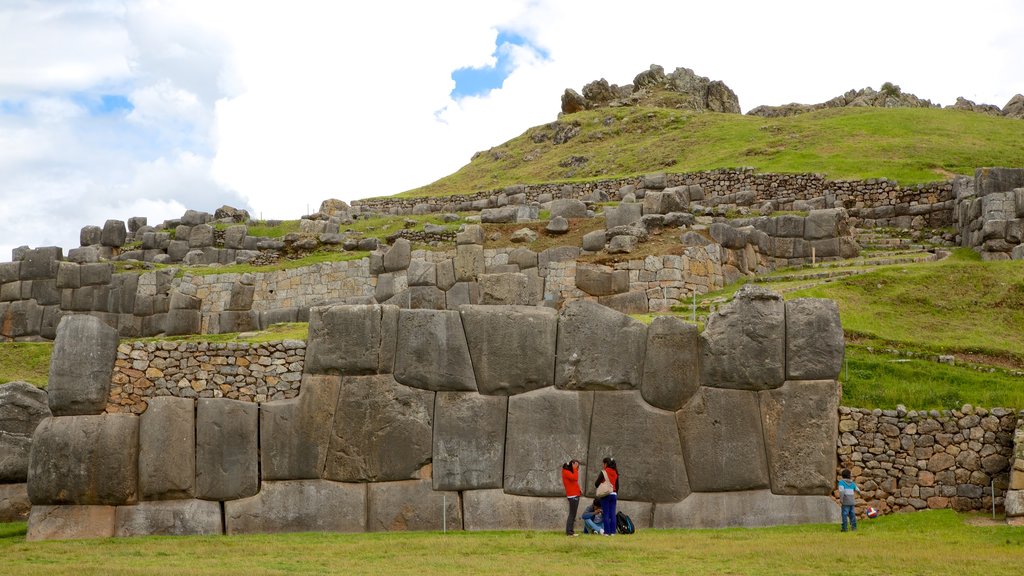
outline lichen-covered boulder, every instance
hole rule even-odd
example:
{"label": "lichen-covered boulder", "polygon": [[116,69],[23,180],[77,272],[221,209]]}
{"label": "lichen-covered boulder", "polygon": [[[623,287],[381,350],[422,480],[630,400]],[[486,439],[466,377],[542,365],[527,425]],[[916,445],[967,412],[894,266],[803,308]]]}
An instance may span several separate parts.
{"label": "lichen-covered boulder", "polygon": [[575,458],[581,462],[582,477],[586,478],[586,467],[594,399],[594,392],[559,391],[550,387],[509,398],[504,467],[504,489],[507,493],[528,496],[564,496],[564,489],[561,482],[560,467],[562,463]]}
{"label": "lichen-covered boulder", "polygon": [[788,381],[780,388],[758,392],[772,490],[773,494],[803,495],[828,494],[834,489],[838,427],[839,386],[832,380],[816,381]]}
{"label": "lichen-covered boulder", "polygon": [[37,427],[33,437],[29,463],[28,486],[30,500],[36,504],[120,505],[135,503],[138,493],[138,473],[139,427],[138,417],[130,414],[111,414],[46,418]]}
{"label": "lichen-covered boulder", "polygon": [[401,385],[390,375],[345,377],[341,385],[327,457],[324,478],[345,482],[369,482],[413,479],[420,468],[431,461],[431,435],[434,413],[434,393]]}
{"label": "lichen-covered boulder", "polygon": [[844,356],[845,342],[837,304],[833,300],[812,298],[802,298],[785,302],[786,334],[786,366],[787,378],[791,380],[833,380],[838,378]]}
{"label": "lichen-covered boulder", "polygon": [[488,488],[502,488],[508,398],[461,392],[437,392],[435,401],[433,439],[433,486],[435,490],[476,490]]}
{"label": "lichen-covered boulder", "polygon": [[0,385],[0,456],[0,484],[9,483],[24,483],[27,477],[32,434],[40,422],[51,415],[47,400],[47,393],[31,384],[19,381]]}
{"label": "lichen-covered boulder", "polygon": [[263,403],[260,407],[260,433],[261,479],[266,480],[315,479],[322,477],[327,459],[336,409],[341,388],[342,376],[304,375],[300,396],[292,399]]}
{"label": "lichen-covered boulder", "polygon": [[580,390],[638,389],[642,381],[647,326],[621,313],[594,302],[584,301],[575,301],[566,305],[561,311],[558,330],[555,375],[555,386],[561,389]]}
{"label": "lichen-covered boulder", "polygon": [[428,390],[477,390],[465,332],[459,312],[451,310],[437,310],[417,309],[400,311],[398,319],[397,353],[394,366],[395,379],[405,385]]}
{"label": "lichen-covered boulder", "polygon": [[770,484],[757,393],[752,391],[719,389],[702,386],[684,407],[675,414],[690,487],[695,492],[716,492],[767,488]]}
{"label": "lichen-covered boulder", "polygon": [[664,410],[675,411],[681,408],[700,386],[700,355],[701,349],[699,332],[696,326],[671,316],[660,316],[655,318],[648,327],[643,379],[641,389],[644,400],[651,405]]}
{"label": "lichen-covered boulder", "polygon": [[383,373],[389,373],[393,371],[398,320],[398,307],[385,305],[334,305],[310,309],[309,328],[309,338],[306,357],[305,372],[311,374],[361,375]]}
{"label": "lichen-covered boulder", "polygon": [[477,386],[481,394],[500,395],[513,395],[553,385],[555,350],[558,325],[558,314],[554,309],[528,306],[477,306],[467,305],[460,308],[464,328]]}
{"label": "lichen-covered boulder", "polygon": [[195,495],[196,460],[195,404],[192,399],[167,396],[150,399],[146,410],[140,417],[139,480],[141,500],[155,500],[190,499]]}
{"label": "lichen-covered boulder", "polygon": [[216,535],[224,533],[220,504],[216,502],[192,499],[182,500],[140,502],[132,506],[118,506],[115,511],[115,521],[114,536],[119,537],[164,535],[165,536]]}
{"label": "lichen-covered boulder", "polygon": [[433,490],[431,479],[391,482],[375,482],[367,485],[367,531],[463,530],[462,509],[459,492],[441,492]]}
{"label": "lichen-covered boulder", "polygon": [[673,413],[655,408],[644,402],[639,391],[596,392],[587,459],[586,485],[582,487],[587,495],[594,495],[594,484],[602,467],[603,457],[610,457],[616,460],[620,475],[618,495],[619,499],[655,502],[676,502],[686,497],[690,490],[685,463]]}
{"label": "lichen-covered boulder", "polygon": [[214,399],[200,398],[198,402],[196,417],[196,497],[205,500],[230,500],[251,496],[259,490],[258,425],[258,404],[227,399]]}
{"label": "lichen-covered boulder", "polygon": [[72,315],[62,318],[58,327],[50,364],[48,384],[48,400],[51,412],[56,416],[101,414],[106,406],[119,339],[117,331],[93,316],[81,315]]}
{"label": "lichen-covered boulder", "polygon": [[710,316],[702,334],[701,383],[706,386],[747,390],[759,390],[778,387],[785,381],[786,347],[785,304],[781,296],[765,288],[748,285],[739,290],[731,303]]}
{"label": "lichen-covered boulder", "polygon": [[293,481],[263,482],[259,493],[252,497],[224,502],[225,533],[230,534],[300,532],[361,532],[366,530],[366,503],[367,485],[362,483],[342,483],[323,480],[295,480]]}

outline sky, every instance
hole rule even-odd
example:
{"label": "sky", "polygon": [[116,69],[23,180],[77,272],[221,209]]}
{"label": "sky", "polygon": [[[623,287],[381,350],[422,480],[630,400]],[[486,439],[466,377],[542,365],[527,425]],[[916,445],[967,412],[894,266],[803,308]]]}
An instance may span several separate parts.
{"label": "sky", "polygon": [[867,0],[855,4],[795,1],[533,0],[382,0],[375,2],[172,0],[1,0],[0,5],[0,261],[8,261],[17,245],[77,247],[81,227],[143,215],[153,225],[193,209],[212,212],[224,204],[247,209],[256,218],[294,219],[317,210],[324,198],[351,200],[397,193],[433,182],[468,163],[471,156],[557,118],[562,91],[602,78],[621,86],[654,63],[669,71],[682,66],[733,88],[744,112],[762,104],[819,103],[847,91],[889,82],[932,102],[950,106],[958,96],[1001,107],[1024,88],[1024,3],[1014,0],[976,2]]}

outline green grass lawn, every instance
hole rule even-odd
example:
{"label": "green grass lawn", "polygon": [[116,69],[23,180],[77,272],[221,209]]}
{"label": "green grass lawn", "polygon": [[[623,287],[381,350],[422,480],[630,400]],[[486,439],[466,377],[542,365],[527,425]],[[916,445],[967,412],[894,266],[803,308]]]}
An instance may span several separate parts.
{"label": "green grass lawn", "polygon": [[157,537],[28,543],[24,541],[25,523],[0,524],[0,574],[60,576],[101,574],[196,575],[370,574],[423,576],[431,574],[612,575],[652,574],[793,575],[915,575],[958,574],[1019,575],[1024,555],[1024,530],[1003,526],[977,526],[971,521],[985,518],[943,510],[892,515],[872,520],[861,520],[857,533],[840,533],[836,525],[810,525],[754,529],[686,530],[640,530],[632,536],[567,538],[556,532],[401,532],[362,534],[296,534],[206,537]]}

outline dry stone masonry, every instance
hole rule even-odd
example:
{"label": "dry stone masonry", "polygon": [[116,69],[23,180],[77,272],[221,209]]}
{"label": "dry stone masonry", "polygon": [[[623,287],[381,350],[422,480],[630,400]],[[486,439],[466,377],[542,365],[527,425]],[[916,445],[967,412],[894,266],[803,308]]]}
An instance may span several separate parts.
{"label": "dry stone masonry", "polygon": [[957,206],[956,215],[961,245],[979,251],[984,260],[1024,260],[1024,169],[983,168],[977,170],[973,180],[965,177],[957,178],[954,182]]}

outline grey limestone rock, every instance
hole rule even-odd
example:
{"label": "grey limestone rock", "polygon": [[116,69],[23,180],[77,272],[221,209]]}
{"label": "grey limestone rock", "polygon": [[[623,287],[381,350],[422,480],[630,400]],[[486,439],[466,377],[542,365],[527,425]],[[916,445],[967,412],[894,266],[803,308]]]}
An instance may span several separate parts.
{"label": "grey limestone rock", "polygon": [[516,248],[509,253],[508,260],[509,264],[514,264],[518,266],[520,270],[525,270],[538,267],[538,254],[532,250],[525,248]]}
{"label": "grey limestone rock", "polygon": [[367,531],[463,530],[461,498],[458,492],[441,492],[432,490],[432,482],[428,479],[391,482],[378,482],[367,484]]}
{"label": "grey limestone rock", "polygon": [[214,242],[213,227],[207,224],[199,224],[191,228],[187,240],[191,249],[213,246]]}
{"label": "grey limestone rock", "polygon": [[643,291],[637,290],[619,294],[599,297],[598,302],[602,305],[624,314],[645,314],[649,311],[649,307],[647,294]]}
{"label": "grey limestone rock", "polygon": [[484,232],[482,226],[470,224],[465,226],[463,230],[457,233],[456,242],[457,245],[483,245],[484,241]]}
{"label": "grey limestone rock", "polygon": [[558,313],[552,309],[529,306],[479,306],[465,305],[460,309],[477,386],[481,394],[496,395],[511,395],[551,386],[553,382],[556,340],[558,327]]}
{"label": "grey limestone rock", "polygon": [[457,246],[454,262],[455,280],[460,282],[467,281],[475,281],[478,275],[484,273],[485,269],[484,255],[482,245],[474,243],[475,244],[462,244]]}
{"label": "grey limestone rock", "polygon": [[758,527],[781,525],[814,523],[821,524],[839,524],[839,507],[830,496],[789,496],[772,494],[770,490],[755,490],[750,491],[715,493],[694,493],[676,505],[658,505],[654,514],[654,528],[703,528]]}
{"label": "grey limestone rock", "polygon": [[[538,237],[537,233],[532,228],[524,227],[512,233],[509,239],[514,243],[530,243],[535,241]],[[566,224],[566,230],[568,229]]]}
{"label": "grey limestone rock", "polygon": [[483,223],[513,223],[518,221],[518,207],[510,205],[496,208],[488,208],[481,211],[479,220]]}
{"label": "grey limestone rock", "polygon": [[140,416],[139,479],[140,498],[145,500],[191,499],[195,494],[196,459],[195,404],[192,399],[166,396],[149,399],[146,411]]}
{"label": "grey limestone rock", "polygon": [[123,221],[113,219],[105,221],[101,234],[100,244],[104,246],[115,247],[120,247],[124,245],[127,239],[127,230]]}
{"label": "grey limestone rock", "polygon": [[828,238],[836,238],[844,233],[845,221],[845,211],[838,209],[825,209],[821,210],[812,210],[804,220],[804,240],[818,240]]}
{"label": "grey limestone rock", "polygon": [[507,273],[483,274],[478,275],[478,283],[480,290],[480,303],[488,305],[533,305],[536,301],[530,288],[530,283],[527,275],[517,272]]}
{"label": "grey limestone rock", "polygon": [[315,479],[323,476],[329,450],[329,446],[342,380],[339,376],[307,375],[303,377],[300,397],[291,399],[265,403],[260,406],[260,437],[261,479],[266,480]]}
{"label": "grey limestone rock", "polygon": [[423,260],[417,259],[410,261],[407,273],[407,283],[410,287],[415,286],[437,286],[437,265]]}
{"label": "grey limestone rock", "polygon": [[404,273],[395,273],[390,272],[378,274],[377,283],[374,292],[374,297],[379,302],[386,302],[396,295],[401,293],[408,288],[407,281],[407,275]]}
{"label": "grey limestone rock", "polygon": [[582,201],[574,199],[559,199],[551,201],[549,209],[552,220],[557,217],[565,219],[582,218],[587,218],[587,207]]}
{"label": "grey limestone rock", "polygon": [[406,238],[398,238],[383,256],[383,264],[386,272],[395,272],[405,270],[409,267],[411,260],[411,244]]}
{"label": "grey limestone rock", "polygon": [[12,484],[0,483],[0,522],[16,522],[25,521],[28,517],[32,506],[28,496],[27,488],[27,484],[23,483]]}
{"label": "grey limestone rock", "polygon": [[390,375],[344,377],[341,386],[326,461],[324,478],[346,482],[369,482],[413,479],[417,471],[431,460],[431,434],[434,410],[434,393],[401,385]]}
{"label": "grey limestone rock", "polygon": [[83,315],[72,315],[62,318],[58,327],[51,357],[48,388],[48,400],[52,413],[58,416],[102,413],[106,406],[118,344],[118,332],[95,317]]}
{"label": "grey limestone rock", "polygon": [[305,371],[311,374],[330,374],[355,375],[389,373],[393,370],[398,322],[398,307],[383,305],[333,305],[310,309],[308,346]]}
{"label": "grey limestone rock", "polygon": [[835,485],[836,451],[839,421],[839,386],[834,380],[788,381],[780,388],[758,392],[772,490],[773,494],[804,495],[829,495]]}
{"label": "grey limestone rock", "polygon": [[132,506],[118,506],[115,511],[115,524],[114,537],[152,536],[220,535],[224,533],[220,503],[193,499],[184,500],[140,502]]}
{"label": "grey limestone rock", "polygon": [[224,503],[225,534],[302,532],[362,532],[366,530],[367,485],[360,483],[342,483],[323,480],[294,480],[290,481],[263,482],[258,494],[251,497]]}
{"label": "grey limestone rock", "polygon": [[690,487],[694,492],[714,492],[769,488],[769,477],[757,393],[752,391],[719,389],[702,386],[676,416]]}
{"label": "grey limestone rock", "polygon": [[425,309],[442,310],[446,308],[446,293],[435,286],[412,286],[408,288],[410,309]]}
{"label": "grey limestone rock", "polygon": [[565,497],[555,498],[543,498],[529,497],[506,494],[499,489],[490,490],[470,490],[463,493],[464,526],[466,531],[497,530],[549,530],[564,529],[566,518],[566,508]]}
{"label": "grey limestone rock", "polygon": [[56,278],[63,255],[61,248],[57,247],[41,247],[24,251],[19,267],[21,280],[43,280]]}
{"label": "grey limestone rock", "polygon": [[643,215],[643,203],[623,202],[617,207],[606,207],[604,211],[606,223],[606,230],[621,226],[626,226],[631,224],[640,220]]}
{"label": "grey limestone rock", "polygon": [[587,460],[587,480],[584,489],[587,495],[594,494],[594,484],[601,469],[604,456],[616,459],[620,476],[618,495],[619,499],[655,502],[677,502],[691,492],[687,475],[688,463],[684,463],[680,441],[673,413],[652,407],[643,400],[639,391],[597,392],[594,398],[593,423],[591,429]]}
{"label": "grey limestone rock", "polygon": [[504,489],[507,493],[528,496],[564,496],[565,492],[558,471],[562,462],[575,458],[581,462],[581,478],[586,478],[587,453],[592,428],[591,419],[595,393],[565,391],[545,388],[509,398],[504,471]]}
{"label": "grey limestone rock", "polygon": [[258,419],[258,404],[227,399],[199,398],[196,415],[196,497],[205,500],[231,500],[251,496],[259,490]]}
{"label": "grey limestone rock", "polygon": [[458,311],[417,309],[419,310],[401,310],[399,314],[394,372],[396,380],[408,386],[429,390],[477,390],[465,332]]}
{"label": "grey limestone rock", "polygon": [[82,228],[80,232],[80,246],[88,246],[100,244],[102,236],[102,228],[94,225],[87,225]]}
{"label": "grey limestone rock", "polygon": [[188,226],[194,226],[208,223],[213,219],[212,215],[206,212],[187,209],[181,219],[181,224]]}
{"label": "grey limestone rock", "polygon": [[437,392],[435,400],[433,442],[433,486],[435,490],[474,490],[502,487],[508,397],[483,396],[474,392]]}
{"label": "grey limestone rock", "polygon": [[139,425],[137,416],[129,414],[83,415],[45,418],[36,429],[33,437],[29,463],[28,485],[29,496],[33,504],[121,505],[135,503],[138,493],[137,480],[139,445]]}
{"label": "grey limestone rock", "polygon": [[611,238],[607,245],[607,250],[609,254],[627,254],[632,252],[637,249],[639,242],[635,236],[625,235],[616,235]]}
{"label": "grey limestone rock", "polygon": [[696,231],[685,231],[680,237],[681,244],[685,247],[701,246],[705,246],[711,243],[711,241]]}
{"label": "grey limestone rock", "polygon": [[115,521],[115,506],[97,505],[34,505],[30,513],[26,540],[30,542],[48,540],[87,539],[109,538],[114,535]]}
{"label": "grey limestone rock", "polygon": [[575,282],[577,288],[593,296],[605,296],[627,292],[629,288],[629,270],[614,270],[607,266],[579,264],[576,269]]}
{"label": "grey limestone rock", "polygon": [[606,237],[604,230],[595,230],[584,235],[582,241],[582,246],[585,251],[595,252],[604,249]]}
{"label": "grey limestone rock", "polygon": [[452,259],[446,259],[437,264],[436,274],[437,282],[437,286],[439,289],[447,291],[456,283],[454,260]]}
{"label": "grey limestone rock", "polygon": [[479,304],[480,300],[480,291],[478,283],[474,282],[457,282],[445,292],[446,304],[446,309],[453,310],[458,310],[460,306],[468,304]]}
{"label": "grey limestone rock", "polygon": [[648,327],[642,386],[642,396],[651,405],[664,410],[675,411],[681,409],[697,390],[700,385],[700,339],[697,327],[672,316],[657,316]]}
{"label": "grey limestone rock", "polygon": [[785,379],[785,304],[781,296],[765,288],[748,285],[739,290],[731,303],[710,316],[701,338],[702,342],[701,381],[705,386],[751,390],[759,390],[780,386]]}
{"label": "grey limestone rock", "polygon": [[838,378],[844,356],[845,342],[837,304],[830,299],[802,298],[785,302],[786,340],[786,366],[787,378],[791,380],[830,380]]}
{"label": "grey limestone rock", "polygon": [[47,400],[47,392],[27,382],[16,381],[0,385],[0,456],[0,483],[23,483],[27,480],[32,434],[40,422],[51,415]]}
{"label": "grey limestone rock", "polygon": [[560,389],[586,390],[638,389],[642,380],[647,328],[643,323],[595,302],[575,301],[568,304],[562,309],[558,329],[555,375],[555,386]]}

